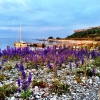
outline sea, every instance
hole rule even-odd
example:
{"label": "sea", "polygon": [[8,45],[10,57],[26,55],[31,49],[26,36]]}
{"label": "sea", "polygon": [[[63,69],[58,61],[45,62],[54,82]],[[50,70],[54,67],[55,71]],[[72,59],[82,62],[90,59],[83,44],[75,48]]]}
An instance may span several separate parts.
{"label": "sea", "polygon": [[[7,49],[7,46],[11,47],[9,48],[14,48],[14,42],[19,42],[21,40],[16,40],[16,38],[0,38],[0,49],[2,50]],[[39,39],[27,38],[23,38],[22,41],[27,42],[40,43],[44,43],[44,41],[40,41]],[[50,43],[46,41],[45,43],[49,44],[47,43]],[[51,43],[54,44],[56,43]]]}

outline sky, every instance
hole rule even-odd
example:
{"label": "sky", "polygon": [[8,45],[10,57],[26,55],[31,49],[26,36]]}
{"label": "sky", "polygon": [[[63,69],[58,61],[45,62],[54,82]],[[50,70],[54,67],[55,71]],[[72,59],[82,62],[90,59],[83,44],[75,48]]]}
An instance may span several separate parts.
{"label": "sky", "polygon": [[20,21],[21,23],[22,28],[21,35],[22,33],[22,38],[38,38],[36,39],[44,38],[42,39],[47,38],[51,36],[55,38],[58,37],[64,38],[74,33],[74,30],[80,29],[84,29],[90,27],[100,26],[100,0],[0,0],[0,38],[15,38],[18,36],[20,28]]}

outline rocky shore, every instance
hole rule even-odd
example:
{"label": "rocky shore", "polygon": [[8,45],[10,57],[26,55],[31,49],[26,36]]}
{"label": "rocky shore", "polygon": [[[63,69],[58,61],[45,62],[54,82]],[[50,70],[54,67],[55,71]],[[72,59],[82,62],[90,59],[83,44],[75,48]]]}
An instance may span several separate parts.
{"label": "rocky shore", "polygon": [[8,48],[0,52],[0,99],[3,100],[54,100],[87,100],[85,99],[92,100],[99,100],[100,80],[100,53],[99,49],[94,46],[90,48],[88,46],[84,48],[83,47],[77,48],[66,47],[65,45],[63,46],[58,47],[60,48],[56,48],[56,46],[50,47],[48,47],[44,49],[36,49],[36,51],[26,48],[20,49],[22,48]]}

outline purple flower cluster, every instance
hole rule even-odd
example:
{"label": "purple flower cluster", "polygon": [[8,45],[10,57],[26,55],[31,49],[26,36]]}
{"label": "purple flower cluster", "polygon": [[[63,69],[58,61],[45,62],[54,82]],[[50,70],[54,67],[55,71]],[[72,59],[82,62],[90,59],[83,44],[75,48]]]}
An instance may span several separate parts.
{"label": "purple flower cluster", "polygon": [[91,72],[92,70],[92,75],[96,74],[95,73],[95,69],[93,67],[92,69]]}
{"label": "purple flower cluster", "polygon": [[26,75],[23,64],[21,62],[21,65],[19,67],[21,75],[21,79],[18,79],[17,82],[19,87],[18,91],[20,92],[22,88],[22,90],[27,90],[29,85],[30,85],[32,77],[31,73],[29,72],[28,78],[26,78]]}
{"label": "purple flower cluster", "polygon": [[[3,61],[1,62],[4,63],[4,59],[10,59],[17,58],[21,59],[22,64],[23,63],[27,61],[31,61],[31,62],[35,63],[35,65],[40,63],[40,59],[41,57],[41,62],[44,63],[47,61],[50,62],[55,63],[57,60],[57,64],[60,65],[62,65],[62,63],[69,63],[71,61],[80,61],[81,59],[83,65],[84,63],[84,56],[85,58],[87,57],[88,59],[90,54],[92,57],[93,58],[97,57],[99,54],[100,53],[94,50],[91,53],[89,50],[85,49],[81,48],[83,49],[78,49],[68,48],[64,46],[62,47],[56,48],[56,46],[52,46],[54,47],[48,47],[42,50],[38,49],[35,51],[29,49],[28,47],[26,48],[20,49],[22,48],[11,48],[3,50],[2,50],[1,54],[3,58],[4,57]],[[23,70],[23,66],[20,70]],[[39,66],[35,66],[36,68]],[[49,66],[49,63],[48,64]]]}
{"label": "purple flower cluster", "polygon": [[2,66],[0,66],[0,71],[2,68]]}

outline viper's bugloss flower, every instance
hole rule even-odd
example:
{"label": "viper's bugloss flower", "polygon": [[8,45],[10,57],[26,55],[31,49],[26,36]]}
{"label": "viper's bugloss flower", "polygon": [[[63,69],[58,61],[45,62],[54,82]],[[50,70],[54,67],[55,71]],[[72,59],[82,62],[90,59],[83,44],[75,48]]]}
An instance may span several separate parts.
{"label": "viper's bugloss flower", "polygon": [[36,63],[34,66],[37,71],[38,69],[38,65]]}
{"label": "viper's bugloss flower", "polygon": [[24,71],[24,67],[23,64],[20,64],[19,69],[20,67],[20,71]]}
{"label": "viper's bugloss flower", "polygon": [[27,90],[28,86],[28,81],[24,80],[22,83],[22,88],[23,90]]}
{"label": "viper's bugloss flower", "polygon": [[17,68],[19,68],[19,66],[17,62],[15,66]]}
{"label": "viper's bugloss flower", "polygon": [[94,76],[95,72],[95,69],[93,67],[92,69],[92,73]]}
{"label": "viper's bugloss flower", "polygon": [[29,75],[28,78],[28,82],[31,83],[32,75]]}
{"label": "viper's bugloss flower", "polygon": [[38,76],[38,73],[36,73],[36,76]]}
{"label": "viper's bugloss flower", "polygon": [[78,62],[75,63],[76,65],[77,68],[79,65],[79,63]]}
{"label": "viper's bugloss flower", "polygon": [[94,50],[91,52],[92,59],[96,57],[96,54]]}
{"label": "viper's bugloss flower", "polygon": [[48,64],[49,69],[53,68],[52,67],[51,64]]}
{"label": "viper's bugloss flower", "polygon": [[81,62],[83,66],[84,63],[84,58],[82,56]]}
{"label": "viper's bugloss flower", "polygon": [[72,67],[72,63],[70,61],[69,64],[70,70]]}
{"label": "viper's bugloss flower", "polygon": [[64,57],[62,55],[61,60],[61,62],[64,63]]}
{"label": "viper's bugloss flower", "polygon": [[19,87],[18,90],[19,94],[21,91],[21,89]]}
{"label": "viper's bugloss flower", "polygon": [[2,66],[0,66],[0,71],[2,68]]}
{"label": "viper's bugloss flower", "polygon": [[26,75],[24,71],[22,69],[21,74],[23,79],[27,78],[26,77]]}
{"label": "viper's bugloss flower", "polygon": [[19,88],[20,86],[20,79],[18,79],[17,81],[18,83]]}
{"label": "viper's bugloss flower", "polygon": [[1,64],[3,65],[5,61],[6,60],[2,59]]}

